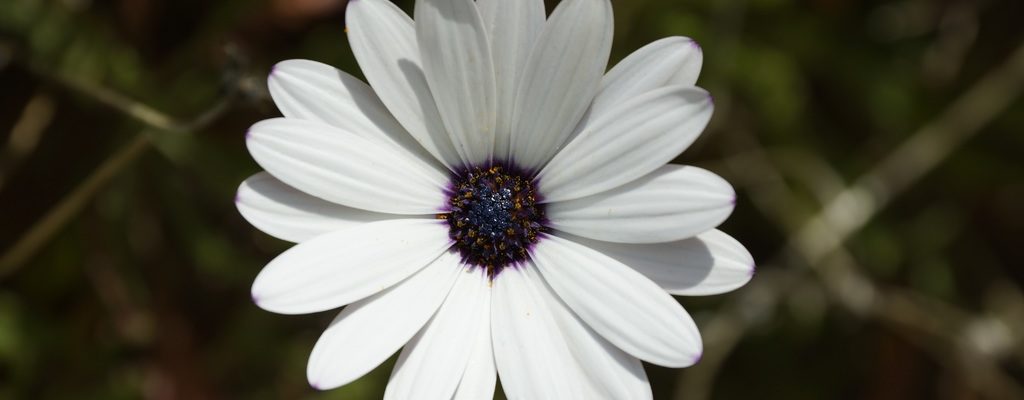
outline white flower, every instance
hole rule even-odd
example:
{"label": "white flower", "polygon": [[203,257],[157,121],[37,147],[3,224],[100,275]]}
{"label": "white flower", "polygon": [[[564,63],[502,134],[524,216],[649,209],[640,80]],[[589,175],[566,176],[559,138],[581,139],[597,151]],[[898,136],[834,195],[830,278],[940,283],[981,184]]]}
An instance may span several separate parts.
{"label": "white flower", "polygon": [[541,0],[418,0],[414,21],[387,0],[351,0],[347,13],[348,36],[357,59],[372,88],[342,71],[313,61],[291,60],[277,64],[269,79],[271,94],[285,116],[253,125],[246,140],[253,158],[266,170],[243,183],[236,198],[241,214],[263,232],[299,244],[273,260],[257,277],[251,293],[260,308],[283,314],[314,313],[345,306],[314,347],[307,370],[310,383],[319,390],[340,387],[368,373],[404,346],[387,388],[386,399],[491,399],[498,375],[511,399],[636,399],[652,397],[641,360],[669,367],[686,367],[698,361],[703,347],[696,325],[671,295],[707,295],[730,291],[748,282],[753,271],[752,257],[738,242],[714,228],[731,214],[736,194],[726,181],[703,169],[666,164],[692,143],[710,121],[713,105],[707,92],[694,86],[703,57],[690,38],[667,38],[642,48],[605,75],[612,39],[612,12],[609,0],[564,0],[547,19]]}

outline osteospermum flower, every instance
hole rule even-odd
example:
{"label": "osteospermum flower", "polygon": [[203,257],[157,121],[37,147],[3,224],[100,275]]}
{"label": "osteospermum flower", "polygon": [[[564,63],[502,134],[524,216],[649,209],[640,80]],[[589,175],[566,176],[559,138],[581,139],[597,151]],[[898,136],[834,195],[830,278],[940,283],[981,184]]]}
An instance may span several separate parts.
{"label": "osteospermum flower", "polygon": [[259,122],[250,129],[246,142],[253,157],[265,170],[242,183],[237,196],[239,212],[256,227],[273,236],[299,244],[277,257],[257,276],[251,292],[259,307],[282,314],[314,313],[346,306],[314,346],[307,370],[310,384],[319,389],[338,388],[368,373],[404,346],[384,397],[398,399],[492,398],[498,375],[510,399],[636,399],[652,397],[641,360],[669,367],[686,367],[698,361],[703,347],[696,324],[671,295],[709,295],[733,290],[750,280],[754,262],[741,244],[715,228],[733,211],[735,196],[730,184],[704,169],[666,164],[696,140],[711,118],[713,104],[707,92],[694,86],[702,61],[701,49],[687,37],[666,38],[637,51],[605,75],[612,39],[612,12],[609,0],[564,0],[548,18],[541,0],[418,0],[414,21],[387,0],[351,0],[347,12],[348,35],[354,53],[371,87],[340,70],[312,61],[292,60],[279,63],[268,78],[271,95],[285,117]]}

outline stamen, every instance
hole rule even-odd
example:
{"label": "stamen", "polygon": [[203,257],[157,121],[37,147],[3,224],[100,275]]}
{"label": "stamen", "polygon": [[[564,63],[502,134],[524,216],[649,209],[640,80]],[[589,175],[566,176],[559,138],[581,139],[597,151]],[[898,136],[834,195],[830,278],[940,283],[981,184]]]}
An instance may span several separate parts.
{"label": "stamen", "polygon": [[461,253],[464,262],[472,266],[484,268],[493,280],[505,267],[526,261],[530,248],[538,239],[538,233],[546,231],[543,205],[538,203],[531,179],[525,175],[512,172],[510,168],[500,164],[484,168],[471,168],[453,180],[453,190],[449,201],[450,213],[438,215],[439,219],[447,220],[450,227],[450,236]]}

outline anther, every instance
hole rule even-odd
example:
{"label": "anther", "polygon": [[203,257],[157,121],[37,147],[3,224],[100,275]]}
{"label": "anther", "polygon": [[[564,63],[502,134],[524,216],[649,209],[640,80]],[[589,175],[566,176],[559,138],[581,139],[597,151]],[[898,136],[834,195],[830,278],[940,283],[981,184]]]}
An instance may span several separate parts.
{"label": "anther", "polygon": [[450,229],[450,237],[461,254],[464,262],[472,266],[484,268],[493,279],[504,268],[524,261],[528,256],[528,249],[537,241],[538,233],[545,230],[543,205],[537,204],[531,178],[517,173],[503,165],[494,165],[486,168],[469,168],[454,179],[449,206],[451,211],[446,216]]}

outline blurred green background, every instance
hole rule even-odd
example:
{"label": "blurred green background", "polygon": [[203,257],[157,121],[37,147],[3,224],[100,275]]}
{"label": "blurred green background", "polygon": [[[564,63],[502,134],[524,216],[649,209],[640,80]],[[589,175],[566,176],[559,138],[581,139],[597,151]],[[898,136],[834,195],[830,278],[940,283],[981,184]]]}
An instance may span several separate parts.
{"label": "blurred green background", "polygon": [[[707,349],[703,362],[686,370],[647,368],[658,399],[1024,399],[1024,129],[1024,3],[1018,0],[874,1],[836,0],[615,0],[616,34],[612,62],[651,41],[670,35],[692,36],[702,44],[706,60],[700,84],[716,95],[716,115],[705,135],[676,162],[700,165],[728,177],[741,195],[737,210],[723,228],[748,246],[760,264],[753,282],[736,292],[709,298],[680,298],[701,326]],[[316,339],[333,315],[281,316],[259,310],[249,299],[249,285],[261,267],[288,246],[253,229],[236,213],[232,200],[237,184],[259,169],[245,151],[243,136],[249,124],[278,114],[266,93],[265,76],[274,62],[291,58],[313,58],[361,76],[344,37],[344,0],[0,0],[0,339],[0,399],[379,399],[390,371],[390,363],[344,389],[318,394],[305,384],[305,361]],[[413,1],[399,2],[409,12]]]}

